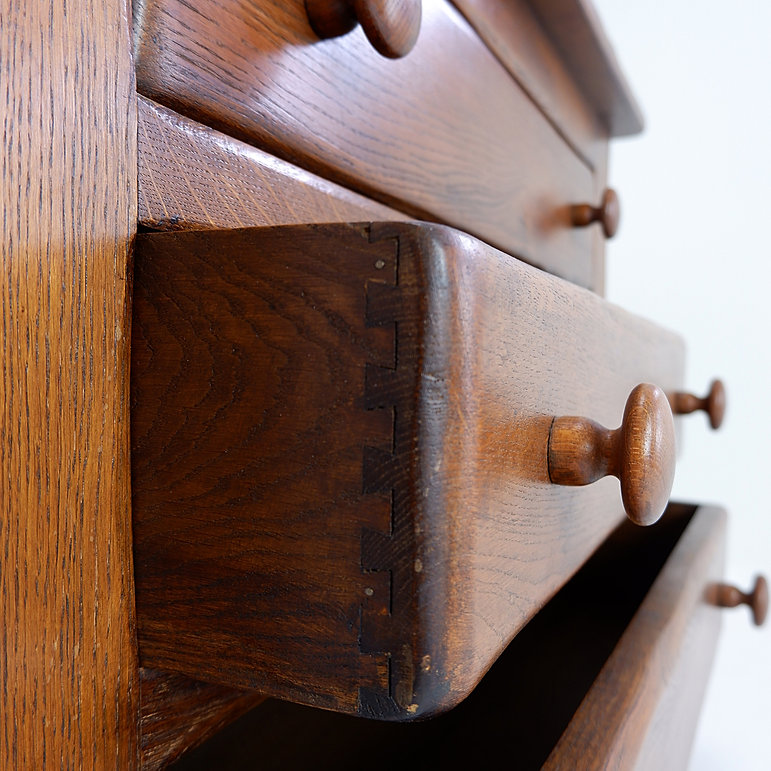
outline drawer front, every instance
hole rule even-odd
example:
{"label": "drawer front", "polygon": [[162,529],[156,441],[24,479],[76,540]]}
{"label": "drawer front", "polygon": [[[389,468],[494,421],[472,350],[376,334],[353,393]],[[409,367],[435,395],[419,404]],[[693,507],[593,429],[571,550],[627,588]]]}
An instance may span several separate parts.
{"label": "drawer front", "polygon": [[548,769],[639,769],[643,771],[665,768],[686,768],[701,706],[718,639],[722,611],[710,602],[711,589],[722,580],[724,562],[726,514],[722,509],[704,507],[696,510],[676,546],[544,767]]}
{"label": "drawer front", "polygon": [[[624,524],[605,541],[576,575],[516,637],[467,700],[443,716],[409,725],[367,721],[270,699],[226,734],[217,736],[181,764],[181,769],[242,769],[244,757],[258,757],[267,768],[361,769],[363,757],[371,771],[390,771],[409,757],[412,768],[476,768],[485,757],[507,758],[510,767],[530,771],[548,766],[569,769],[609,768],[685,769],[688,748],[720,621],[714,609],[697,602],[688,622],[676,608],[684,595],[701,592],[718,577],[724,524],[720,514],[673,503],[659,526],[646,529]],[[567,736],[576,736],[574,723],[586,714],[581,702],[625,643],[625,632],[640,627],[639,614],[645,614],[658,632],[627,661],[630,677],[614,682],[623,697],[606,693],[583,728],[586,743],[559,761]],[[673,571],[675,563],[683,581],[670,588],[671,603],[655,618],[646,596],[660,592],[660,581]],[[678,640],[667,642],[669,667],[650,671],[651,678],[638,679],[639,669],[658,657],[654,651],[676,627]],[[619,754],[617,726],[625,723],[631,737],[628,754]],[[645,703],[619,714],[618,701],[634,704],[633,693]],[[701,572],[704,557],[714,561],[714,571]],[[647,756],[645,746],[658,748],[658,756]],[[675,702],[659,697],[665,692],[682,700]],[[313,737],[313,741],[296,742],[296,736]],[[686,543],[687,556],[677,543]]]}
{"label": "drawer front", "polygon": [[402,720],[448,708],[469,692],[512,637],[575,571],[624,516],[616,479],[576,488],[550,484],[547,454],[553,416],[581,415],[615,429],[633,386],[648,381],[672,391],[682,386],[683,348],[679,338],[455,230],[419,223],[333,225],[144,235],[137,241],[132,351],[132,458],[136,580],[140,651],[144,664],[344,711]]}
{"label": "drawer front", "polygon": [[181,0],[138,0],[135,11],[138,88],[142,94],[303,167],[419,218],[447,222],[553,273],[590,288],[601,287],[601,243],[596,226],[578,230],[570,225],[570,205],[595,201],[603,181],[595,179],[593,169],[574,152],[560,134],[452,6],[440,0],[424,2],[423,25],[415,49],[402,60],[386,60],[375,53],[360,30],[335,40],[319,41],[310,28],[302,0],[254,2],[235,0],[203,0],[192,5]]}

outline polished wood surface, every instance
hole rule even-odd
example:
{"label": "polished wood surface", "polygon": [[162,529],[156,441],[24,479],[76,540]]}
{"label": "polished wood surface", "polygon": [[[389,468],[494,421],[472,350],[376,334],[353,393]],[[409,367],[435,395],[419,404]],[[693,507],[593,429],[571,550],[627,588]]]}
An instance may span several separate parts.
{"label": "polished wood surface", "polygon": [[769,598],[768,583],[764,576],[757,576],[753,588],[750,592],[743,592],[735,586],[721,583],[710,588],[710,601],[718,607],[731,608],[741,605],[746,605],[750,608],[755,626],[760,626],[764,623],[768,612]]}
{"label": "polished wood surface", "polygon": [[4,128],[0,230],[0,300],[2,325],[0,531],[0,767],[8,769],[79,768],[124,769],[135,765],[137,756],[137,676],[129,493],[128,376],[130,320],[130,247],[136,224],[136,117],[128,7],[122,1],[20,2],[5,0],[0,5],[1,106]]}
{"label": "polished wood surface", "polygon": [[598,246],[591,231],[572,228],[570,206],[595,197],[594,171],[583,162],[453,7],[441,0],[423,2],[423,25],[415,48],[406,58],[388,62],[375,53],[360,31],[332,40],[320,42],[310,27],[302,0],[244,3],[239,0],[201,0],[193,6],[182,0],[135,0],[135,26],[138,88],[145,96],[306,169],[415,217],[451,224],[529,262],[594,290],[603,284],[593,256]]}
{"label": "polished wood surface", "polygon": [[[234,228],[250,225],[274,225],[298,222],[327,222],[363,219],[395,220],[403,215],[205,126],[196,123],[140,96],[138,102],[138,203],[140,225],[155,230]],[[188,750],[251,703],[243,692],[221,686],[209,686],[173,673],[145,670],[153,674],[149,680],[143,675],[140,688],[141,760],[149,768],[159,767]]]}
{"label": "polished wood surface", "polygon": [[138,207],[140,225],[153,230],[178,230],[246,227],[263,225],[406,219],[404,215],[257,149],[193,121],[140,96],[138,102]]}
{"label": "polished wood surface", "polygon": [[663,390],[651,384],[640,384],[632,391],[626,404],[620,428],[609,430],[588,419],[579,417],[556,417],[551,424],[548,447],[549,480],[554,484],[575,486],[590,484],[608,475],[617,476],[620,481],[622,498],[627,515],[637,525],[650,525],[658,521],[666,508],[674,479],[675,463],[675,429],[671,410]]}
{"label": "polished wood surface", "polygon": [[620,222],[620,202],[617,194],[613,189],[609,188],[604,191],[600,204],[596,206],[589,204],[575,204],[571,210],[572,224],[577,227],[586,227],[596,222],[600,224],[604,235],[608,239],[614,237],[617,232]]}
{"label": "polished wood surface", "polygon": [[594,8],[589,0],[527,0],[530,7],[536,15],[568,66],[580,89],[601,119],[611,136],[625,136],[638,133],[642,130],[644,122],[639,106],[618,64],[615,54]]}
{"label": "polished wood surface", "polygon": [[[480,37],[576,152],[595,172],[604,168],[604,157],[607,152],[608,132],[601,119],[588,103],[584,94],[580,91],[568,66],[549,37],[545,28],[530,7],[528,0],[453,0],[453,4],[458,8]],[[604,174],[598,174],[600,184],[604,186]]]}
{"label": "polished wood surface", "polygon": [[[387,679],[386,656],[359,654],[359,605],[383,609],[388,589],[382,575],[367,575],[361,570],[362,529],[388,529],[389,507],[386,497],[362,492],[362,445],[387,449],[392,441],[393,421],[384,411],[367,411],[359,405],[366,360],[384,366],[394,366],[393,329],[365,326],[368,280],[375,284],[372,295],[395,275],[394,243],[385,243],[376,258],[343,247],[332,250],[326,263],[313,260],[312,229],[294,228],[289,249],[280,256],[268,242],[256,248],[244,238],[259,231],[217,232],[229,244],[211,245],[223,261],[218,265],[188,242],[195,232],[148,236],[139,242],[136,257],[132,414],[134,502],[141,651],[143,663],[235,685],[260,687],[325,706],[340,704],[355,712],[358,682],[382,685]],[[224,568],[230,578],[218,581],[207,564]],[[198,547],[208,542],[214,549],[199,554]],[[307,683],[316,683],[318,699],[309,691]],[[183,309],[192,326],[173,309]],[[295,534],[283,529],[294,521]],[[209,322],[197,313],[205,307]],[[227,317],[240,307],[244,315]],[[350,551],[356,559],[339,558]]]}
{"label": "polished wood surface", "polygon": [[710,390],[703,398],[687,392],[678,392],[670,395],[670,402],[674,414],[679,415],[689,414],[698,411],[704,411],[707,415],[711,427],[716,430],[722,425],[725,415],[727,398],[724,383],[720,380],[714,380],[710,385]]}
{"label": "polished wood surface", "polygon": [[334,38],[349,32],[360,23],[367,38],[377,52],[388,58],[403,58],[413,49],[419,33],[421,18],[421,0],[304,0],[309,21],[315,33],[322,39]]}
{"label": "polished wood surface", "polygon": [[165,767],[234,720],[263,701],[265,697],[253,691],[241,691],[226,687],[199,682],[180,675],[143,668],[140,672],[140,693],[141,715],[139,728],[140,736],[140,751],[139,766],[145,771],[154,771]]}
{"label": "polished wood surface", "polygon": [[[369,721],[271,699],[198,749],[176,767],[174,771],[239,771],[253,766],[255,756],[266,771],[312,768],[316,771],[360,771],[364,757],[368,771],[390,771],[406,764],[411,768],[474,768],[500,764],[499,757],[518,771],[540,769],[615,647],[688,523],[695,507],[672,504],[658,526],[644,529],[625,521],[599,548],[577,574],[512,641],[469,698],[449,712],[427,721],[405,724]],[[650,769],[670,768],[665,763]]]}
{"label": "polished wood surface", "polygon": [[608,479],[584,489],[549,485],[546,448],[553,414],[579,412],[608,423],[619,421],[628,393],[639,380],[654,379],[670,390],[682,381],[682,343],[677,337],[608,305],[591,293],[539,272],[461,233],[437,226],[393,223],[374,226],[319,226],[216,232],[149,234],[138,241],[132,370],[133,483],[141,660],[148,666],[173,669],[201,679],[251,687],[307,703],[387,718],[410,718],[445,708],[467,694],[508,641],[576,569],[624,515],[617,484]]}
{"label": "polished wood surface", "polygon": [[708,586],[722,575],[724,557],[726,516],[724,510],[704,507],[697,510],[675,549],[545,765],[544,769],[649,769],[686,767],[708,674],[714,655],[720,624],[720,611],[708,603]]}

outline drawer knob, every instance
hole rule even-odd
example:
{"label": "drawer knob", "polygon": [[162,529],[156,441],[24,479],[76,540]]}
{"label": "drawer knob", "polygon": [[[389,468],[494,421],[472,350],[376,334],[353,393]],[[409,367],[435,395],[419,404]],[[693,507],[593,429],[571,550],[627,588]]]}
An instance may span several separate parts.
{"label": "drawer knob", "polygon": [[610,430],[589,419],[581,417],[555,417],[551,425],[548,446],[548,470],[551,483],[573,486],[589,484],[607,475],[619,477],[623,502],[628,517],[638,525],[650,525],[657,521],[666,507],[673,483],[675,464],[675,437],[673,416],[667,399],[662,389],[650,384],[641,384],[634,388],[626,402],[621,428]]}
{"label": "drawer knob", "polygon": [[750,607],[755,625],[759,626],[763,624],[767,615],[769,601],[768,584],[764,576],[756,576],[755,584],[751,593],[745,593],[734,586],[727,584],[719,584],[715,587],[713,603],[719,607],[731,608],[744,604]]}
{"label": "drawer knob", "polygon": [[334,38],[346,34],[360,23],[367,38],[378,53],[389,58],[400,58],[406,56],[415,45],[421,25],[421,0],[305,0],[306,12],[313,31],[322,39]]}
{"label": "drawer knob", "polygon": [[599,207],[588,204],[581,204],[573,205],[571,209],[572,224],[577,227],[585,227],[595,222],[601,223],[605,238],[612,238],[617,232],[620,220],[620,205],[617,193],[613,189],[609,188],[604,191]]}
{"label": "drawer knob", "polygon": [[710,424],[713,429],[717,429],[722,425],[726,407],[726,396],[724,384],[718,379],[712,382],[708,394],[702,398],[688,392],[676,392],[670,396],[670,403],[674,414],[680,415],[689,414],[698,410],[703,410],[708,416]]}

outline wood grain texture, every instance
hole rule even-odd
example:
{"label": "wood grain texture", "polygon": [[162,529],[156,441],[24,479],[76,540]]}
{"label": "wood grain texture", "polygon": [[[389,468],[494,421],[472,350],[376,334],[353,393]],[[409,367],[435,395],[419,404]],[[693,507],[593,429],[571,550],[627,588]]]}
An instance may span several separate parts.
{"label": "wood grain texture", "polygon": [[[624,522],[538,615],[517,635],[471,695],[455,709],[430,720],[407,724],[369,721],[271,699],[193,752],[174,771],[239,771],[252,767],[257,756],[264,769],[313,769],[317,771],[360,771],[364,757],[368,771],[389,771],[406,765],[411,768],[478,768],[488,758],[505,757],[519,771],[540,769],[572,718],[682,534],[695,507],[672,504],[657,528],[641,528]],[[668,766],[652,766],[652,771]]]}
{"label": "wood grain texture", "polygon": [[594,274],[594,234],[571,228],[570,206],[594,198],[593,174],[454,8],[441,0],[424,2],[422,30],[415,49],[404,59],[386,62],[373,51],[359,29],[335,40],[319,41],[309,26],[303,1],[203,0],[193,6],[181,0],[135,0],[138,88],[145,96],[417,218],[445,222],[473,234],[533,264],[593,289],[603,281]]}
{"label": "wood grain texture", "polygon": [[[149,259],[144,246],[138,251],[134,358],[135,378],[132,390],[132,435],[138,598],[145,611],[142,623],[143,662],[211,680],[261,689],[277,677],[283,693],[328,707],[340,702],[355,711],[358,682],[387,683],[386,655],[359,655],[359,606],[367,588],[374,587],[371,604],[383,610],[386,600],[384,581],[361,572],[362,529],[388,531],[390,508],[388,496],[362,491],[362,442],[387,454],[393,440],[393,418],[385,411],[366,411],[361,402],[365,363],[394,366],[393,328],[366,326],[367,281],[388,287],[395,277],[394,245],[386,243],[376,257],[343,245],[321,263],[314,259],[313,228],[298,230],[285,260],[256,260],[249,242],[221,253],[237,272],[213,264],[183,245],[181,252],[162,250]],[[195,672],[182,666],[196,648],[212,652],[208,664]],[[201,338],[199,288],[206,286],[207,341]],[[225,566],[231,579],[206,578],[206,561]],[[226,320],[227,307],[244,308],[242,319]],[[268,676],[249,668],[254,656],[261,657]],[[255,637],[255,623],[261,616],[274,621]],[[207,556],[198,554],[198,545],[209,542],[215,549]],[[293,520],[299,529],[294,536],[283,528]],[[305,683],[320,683],[316,700]],[[164,598],[152,591],[163,584],[170,590]],[[271,328],[274,307],[284,319]],[[266,536],[261,543],[254,539],[256,525]],[[309,643],[297,654],[297,636]],[[167,234],[184,240],[195,233]],[[175,263],[182,256],[191,273]],[[258,231],[232,231],[238,237]],[[214,545],[210,526],[219,532]],[[305,617],[298,629],[296,612]],[[228,612],[239,614],[230,625]]]}
{"label": "wood grain texture", "polygon": [[683,351],[679,338],[451,229],[423,224],[396,224],[305,226],[223,232],[148,234],[138,241],[132,365],[132,449],[140,652],[144,663],[308,703],[380,717],[406,719],[446,708],[467,694],[507,643],[624,517],[617,483],[607,479],[583,489],[549,484],[546,447],[553,414],[578,414],[617,424],[632,386],[649,379],[670,390],[682,381]]}
{"label": "wood grain texture", "polygon": [[129,254],[136,223],[136,115],[129,14],[126,3],[91,0],[22,3],[4,0],[0,9],[0,39],[4,133],[0,230],[0,317],[2,325],[2,374],[0,378],[0,556],[0,766],[15,769],[72,768],[124,769],[136,765],[137,675],[129,495],[128,375],[130,316]]}
{"label": "wood grain texture", "polygon": [[165,767],[232,721],[266,699],[259,694],[195,681],[183,676],[142,668],[140,672],[140,699],[141,705],[140,738],[140,766],[145,771],[154,771]]}
{"label": "wood grain texture", "polygon": [[668,503],[674,478],[676,454],[674,421],[669,403],[663,391],[656,386],[646,383],[634,387],[625,405],[621,426],[617,429],[608,429],[587,418],[568,416],[556,416],[551,425],[548,444],[548,470],[551,483],[567,485],[587,485],[609,474],[619,478],[622,498],[627,515],[635,523],[642,526],[652,525],[661,517]]}
{"label": "wood grain texture", "polygon": [[138,203],[140,224],[150,229],[205,229],[322,222],[407,219],[404,215],[257,149],[184,117],[143,97],[138,98]]}
{"label": "wood grain texture", "polygon": [[548,769],[627,769],[686,768],[687,762],[720,626],[720,610],[707,603],[709,585],[721,578],[723,568],[726,514],[722,509],[703,507],[697,511],[673,553],[544,767]]}
{"label": "wood grain texture", "polygon": [[[392,220],[404,217],[400,213],[376,203],[248,145],[195,122],[140,96],[138,100],[138,201],[140,225],[153,229],[208,229],[213,227],[234,228],[250,225],[272,225],[302,222],[350,221],[359,219]],[[142,760],[151,769],[179,756],[237,715],[240,708],[260,696],[244,696],[242,691],[204,684],[175,674],[152,670],[151,682],[143,679],[140,694]]]}
{"label": "wood grain texture", "polygon": [[637,134],[643,129],[644,123],[640,108],[619,66],[611,44],[605,33],[600,20],[590,0],[528,0],[528,4],[557,48],[581,90],[612,137]]}

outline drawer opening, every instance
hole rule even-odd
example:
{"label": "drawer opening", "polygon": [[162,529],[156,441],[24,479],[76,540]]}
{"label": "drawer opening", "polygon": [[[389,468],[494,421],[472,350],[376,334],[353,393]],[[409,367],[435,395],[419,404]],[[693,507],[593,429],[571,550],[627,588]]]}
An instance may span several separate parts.
{"label": "drawer opening", "polygon": [[407,762],[410,767],[457,767],[482,761],[489,753],[510,752],[518,769],[540,768],[567,726],[696,511],[696,506],[671,503],[661,521],[652,528],[640,528],[625,521],[602,545],[575,576],[514,639],[472,694],[454,710],[426,722],[408,723],[377,722],[274,700],[266,701],[173,765],[179,771],[210,768],[245,769],[258,758],[262,769],[308,768],[327,769],[392,769]]}

